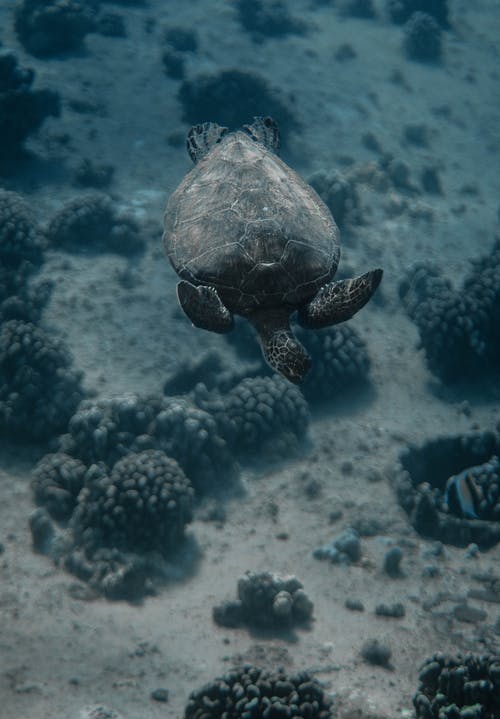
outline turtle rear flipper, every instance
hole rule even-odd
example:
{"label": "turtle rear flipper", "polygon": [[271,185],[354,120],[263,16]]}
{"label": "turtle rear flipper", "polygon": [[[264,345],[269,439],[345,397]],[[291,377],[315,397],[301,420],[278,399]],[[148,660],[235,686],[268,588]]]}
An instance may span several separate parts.
{"label": "turtle rear flipper", "polygon": [[297,319],[302,326],[309,329],[315,329],[333,325],[349,319],[368,302],[380,283],[383,273],[382,269],[375,269],[355,278],[333,281],[321,288],[309,303],[299,310]]}
{"label": "turtle rear flipper", "polygon": [[192,126],[188,133],[186,144],[189,155],[194,164],[206,156],[211,149],[222,140],[228,131],[228,127],[224,127],[212,122],[205,123]]}
{"label": "turtle rear flipper", "polygon": [[196,286],[182,279],[177,286],[177,295],[179,303],[185,313],[194,325],[199,328],[219,333],[226,333],[233,329],[234,323],[234,318],[230,312],[221,301],[217,292],[214,288],[206,286]]}

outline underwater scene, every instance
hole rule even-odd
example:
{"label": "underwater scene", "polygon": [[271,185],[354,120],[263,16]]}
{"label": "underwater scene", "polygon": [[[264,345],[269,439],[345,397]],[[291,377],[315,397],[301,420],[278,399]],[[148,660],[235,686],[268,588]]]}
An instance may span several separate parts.
{"label": "underwater scene", "polygon": [[0,719],[500,719],[500,2],[494,0],[4,0],[0,1]]}

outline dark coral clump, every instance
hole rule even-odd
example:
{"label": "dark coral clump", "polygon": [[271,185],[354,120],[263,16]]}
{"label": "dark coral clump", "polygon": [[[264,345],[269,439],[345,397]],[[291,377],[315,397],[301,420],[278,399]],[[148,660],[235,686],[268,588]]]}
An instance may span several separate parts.
{"label": "dark coral clump", "polygon": [[35,78],[34,70],[19,67],[17,58],[12,52],[2,51],[0,55],[0,174],[12,174],[16,168],[17,161],[22,153],[24,143],[28,137],[39,129],[47,117],[51,116],[58,117],[60,113],[60,98],[58,93],[49,89],[35,90],[31,87]]}
{"label": "dark coral clump", "polygon": [[152,422],[159,410],[161,400],[154,398],[142,398],[133,393],[108,399],[94,400],[84,400],[70,419],[67,426],[67,433],[60,438],[60,449],[88,465],[101,462],[109,468],[128,453],[152,447],[152,440],[147,433]]}
{"label": "dark coral clump", "polygon": [[448,0],[387,0],[387,7],[391,20],[397,24],[405,24],[415,12],[425,13],[433,17],[440,26],[445,29],[449,28],[448,5]]}
{"label": "dark coral clump", "polygon": [[203,492],[224,478],[229,479],[236,475],[236,465],[227,443],[221,435],[216,419],[186,398],[171,397],[140,397],[132,394],[109,399],[83,402],[68,423],[68,433],[61,438],[59,449],[89,464],[102,461],[109,470],[121,458],[130,453],[148,449],[160,449],[178,462],[197,490]]}
{"label": "dark coral clump", "polygon": [[69,520],[76,505],[78,495],[83,486],[86,470],[86,466],[80,461],[60,452],[45,455],[37,464],[33,471],[32,480],[32,488],[36,505],[44,506],[52,518],[61,523]]}
{"label": "dark coral clump", "polygon": [[309,411],[307,403],[299,389],[282,378],[276,375],[269,377],[248,377],[239,382],[227,392],[221,393],[217,391],[208,392],[203,384],[197,386],[194,393],[194,401],[214,418],[222,435],[236,455],[255,457],[256,450],[266,447],[266,456],[272,455],[277,458],[287,456],[296,448],[307,433],[309,421]]}
{"label": "dark coral clump", "polygon": [[233,479],[237,474],[237,465],[228,443],[222,433],[215,418],[208,412],[201,409],[187,398],[165,398],[160,409],[151,426],[150,431],[155,446],[163,450],[170,456],[176,459],[199,493],[203,493],[221,484],[221,482]]}
{"label": "dark coral clump", "polygon": [[313,611],[313,604],[304,590],[301,582],[293,575],[283,577],[269,572],[247,572],[238,581],[237,590],[238,600],[224,602],[214,608],[213,613],[214,621],[220,625],[233,627],[242,624],[265,626],[280,626],[304,623],[311,619]]}
{"label": "dark coral clump", "polygon": [[473,269],[466,278],[460,291],[454,289],[449,281],[444,278],[436,267],[428,264],[421,264],[414,267],[400,283],[399,294],[409,315],[417,325],[429,369],[442,380],[450,382],[463,378],[479,376],[500,366],[500,332],[498,318],[500,311],[500,239],[497,239],[490,253],[473,263]]}
{"label": "dark coral clump", "polygon": [[[411,523],[421,535],[462,547],[474,542],[481,548],[487,549],[500,541],[500,478],[498,457],[500,453],[500,436],[493,432],[478,432],[469,434],[436,438],[419,446],[411,445],[401,454],[394,473],[394,482],[399,502],[409,515]],[[457,483],[454,478],[463,476],[464,472],[469,476],[464,484]]]}
{"label": "dark coral clump", "polygon": [[254,40],[261,41],[267,37],[281,37],[291,34],[304,35],[308,29],[305,22],[290,15],[286,4],[280,0],[274,0],[263,2],[259,0],[237,0],[236,5],[239,20],[243,28],[253,36]]}
{"label": "dark coral clump", "polygon": [[109,196],[99,193],[93,193],[76,199],[66,204],[51,220],[46,231],[47,240],[53,248],[77,252],[114,252],[125,255],[137,253],[144,249],[144,241],[140,234],[139,228],[133,217],[127,214],[120,214]]}
{"label": "dark coral clump", "polygon": [[414,12],[404,27],[404,32],[403,47],[406,54],[410,59],[425,62],[436,62],[441,58],[442,52],[442,45],[441,28],[435,19],[430,14],[419,12]]}
{"label": "dark coral clump", "polygon": [[26,202],[17,193],[0,190],[0,322],[12,319],[20,319],[33,322],[37,322],[50,294],[51,282],[39,283],[35,285],[28,283],[33,274],[43,262],[44,241]]}
{"label": "dark coral clump", "polygon": [[59,434],[66,426],[69,419],[83,396],[80,373],[74,370],[71,356],[64,343],[50,337],[40,328],[28,322],[17,320],[9,320],[2,325],[0,331],[0,431],[16,439],[42,441]]}
{"label": "dark coral clump", "polygon": [[71,521],[71,525],[77,545],[84,546],[88,554],[103,546],[131,552],[152,551],[167,553],[182,539],[186,525],[191,521],[193,490],[189,481],[176,461],[159,450],[146,450],[139,453],[132,453],[116,463],[109,475],[100,471],[86,481]]}
{"label": "dark coral clump", "polygon": [[216,719],[245,717],[249,716],[253,719],[290,719],[295,716],[310,719],[331,719],[330,701],[318,681],[305,672],[289,675],[282,670],[272,672],[250,665],[244,665],[223,676],[216,679],[190,695],[184,714],[184,719]]}
{"label": "dark coral clump", "polygon": [[298,124],[290,108],[268,84],[265,79],[256,74],[237,70],[224,70],[214,75],[201,75],[191,80],[184,81],[179,90],[179,99],[183,108],[183,119],[190,124],[199,123],[201,118],[215,122],[233,129],[238,128],[247,123],[256,115],[271,116],[277,121],[284,141],[288,132],[297,128]]}
{"label": "dark coral clump", "polygon": [[43,261],[44,242],[41,234],[37,229],[36,224],[29,207],[22,197],[16,193],[0,189],[0,260],[1,266],[17,271],[28,263],[30,271],[40,266]]}
{"label": "dark coral clump", "polygon": [[28,52],[37,57],[51,57],[70,51],[81,50],[86,34],[95,30],[95,23],[96,3],[92,0],[21,0],[15,9],[14,15],[16,32],[21,43]]}
{"label": "dark coral clump", "polygon": [[299,340],[304,344],[312,359],[312,366],[301,386],[304,395],[311,403],[319,403],[327,401],[336,396],[340,390],[344,391],[350,387],[358,387],[367,382],[370,368],[370,360],[365,342],[349,324],[341,324],[320,330],[312,331],[296,328],[296,334]]}
{"label": "dark coral clump", "polygon": [[313,187],[330,210],[337,225],[341,228],[348,224],[359,224],[361,219],[359,199],[355,184],[349,180],[346,176],[337,170],[333,170],[329,172],[319,170],[312,175],[308,179],[309,184]]}
{"label": "dark coral clump", "polygon": [[470,654],[452,656],[439,653],[424,661],[419,676],[419,687],[413,698],[417,719],[497,719],[500,715],[500,655],[478,655]]}

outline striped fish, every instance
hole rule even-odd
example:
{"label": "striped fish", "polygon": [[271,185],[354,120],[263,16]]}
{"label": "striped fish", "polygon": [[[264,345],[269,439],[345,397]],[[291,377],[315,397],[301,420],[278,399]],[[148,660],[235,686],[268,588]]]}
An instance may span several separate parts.
{"label": "striped fish", "polygon": [[445,491],[445,504],[450,512],[458,516],[469,519],[479,519],[479,509],[482,498],[482,491],[475,481],[470,469],[466,469],[458,474],[450,477],[447,481]]}

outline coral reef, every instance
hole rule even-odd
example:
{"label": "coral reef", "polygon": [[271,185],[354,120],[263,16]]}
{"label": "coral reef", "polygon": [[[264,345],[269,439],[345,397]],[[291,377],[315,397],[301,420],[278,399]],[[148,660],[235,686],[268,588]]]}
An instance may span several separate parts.
{"label": "coral reef", "polygon": [[28,205],[21,196],[16,193],[0,189],[0,260],[2,267],[17,270],[26,263],[30,264],[30,269],[34,269],[42,264],[44,244],[42,235],[38,230],[30,209]]}
{"label": "coral reef", "polygon": [[60,113],[60,98],[58,93],[49,89],[35,90],[31,87],[35,78],[34,70],[19,67],[17,58],[14,53],[7,51],[0,51],[0,174],[12,174],[16,168],[17,161],[22,153],[24,143],[28,137],[39,129],[47,117],[51,116],[58,117]]}
{"label": "coral reef", "polygon": [[22,0],[17,5],[14,12],[15,28],[20,42],[27,51],[37,57],[51,57],[70,51],[76,51],[82,48],[84,39],[87,34],[95,29],[96,2],[92,0]]}
{"label": "coral reef", "polygon": [[198,37],[195,31],[187,27],[170,26],[165,29],[163,36],[165,43],[177,52],[196,52],[198,48]]}
{"label": "coral reef", "polygon": [[470,654],[452,656],[439,653],[426,660],[421,668],[419,676],[419,687],[413,698],[417,719],[496,719],[500,714],[500,655],[478,655]]}
{"label": "coral reef", "polygon": [[0,190],[0,322],[12,319],[20,319],[33,322],[37,322],[50,294],[52,284],[48,281],[34,285],[27,282],[43,261],[44,242],[28,206],[21,196],[13,192]]}
{"label": "coral reef", "polygon": [[253,39],[258,42],[268,37],[280,37],[291,34],[304,35],[308,29],[305,22],[290,15],[286,4],[280,0],[274,0],[263,2],[259,0],[237,0],[236,5],[239,20],[243,28],[252,35]]}
{"label": "coral reef", "polygon": [[132,393],[120,396],[98,400],[84,400],[68,422],[67,433],[60,438],[60,450],[83,461],[86,465],[101,462],[110,468],[122,457],[131,452],[152,447],[152,441],[147,432],[161,405],[161,398],[142,398]]}
{"label": "coral reef", "polygon": [[[212,397],[204,396],[200,387],[194,398],[215,417],[223,435],[227,438],[232,449],[237,453],[254,453],[257,449],[266,445],[276,453],[287,454],[307,432],[309,421],[309,412],[307,404],[300,390],[279,376],[245,378],[223,396],[215,393]],[[277,442],[282,445],[280,451],[277,446]]]}
{"label": "coral reef", "polygon": [[399,293],[406,310],[417,326],[429,369],[442,380],[450,382],[465,377],[478,376],[500,366],[500,331],[497,319],[500,311],[500,237],[495,242],[490,253],[475,261],[471,271],[465,279],[461,291],[454,289],[449,281],[442,276],[438,268],[428,264],[420,264],[411,269],[400,283]]}
{"label": "coral reef", "polygon": [[176,546],[183,537],[185,526],[191,521],[193,490],[189,481],[176,461],[159,450],[146,450],[138,453],[132,453],[117,462],[108,476],[104,471],[95,471],[92,477],[87,477],[71,521],[76,544],[84,547],[90,554],[103,546],[125,551],[141,552],[152,551],[166,553]]}
{"label": "coral reef", "polygon": [[105,252],[114,252],[126,255],[137,253],[144,249],[144,241],[140,234],[138,225],[130,215],[119,213],[111,199],[106,195],[99,193],[93,193],[75,199],[66,204],[50,221],[46,230],[47,240],[52,247],[71,251],[86,252],[90,251]]}
{"label": "coral reef", "polygon": [[109,469],[121,458],[132,452],[148,449],[164,450],[168,456],[176,459],[197,490],[202,492],[221,481],[235,476],[237,472],[236,464],[225,439],[221,435],[215,419],[186,398],[141,397],[134,394],[96,401],[88,400],[82,403],[68,423],[68,433],[61,437],[59,449],[89,464],[102,461]]}
{"label": "coral reef", "polygon": [[269,572],[248,572],[238,580],[237,589],[237,600],[224,602],[213,609],[214,621],[220,625],[233,627],[242,624],[270,626],[288,625],[307,622],[311,619],[313,611],[313,604],[305,592],[302,583],[294,576],[283,577]]}
{"label": "coral reef", "polygon": [[224,482],[235,478],[238,472],[235,460],[227,441],[222,435],[216,419],[207,412],[194,405],[190,400],[183,398],[165,398],[160,409],[151,426],[150,431],[155,446],[163,450],[170,456],[176,459],[193,484],[196,491],[202,493],[220,486]]}
{"label": "coral reef", "polygon": [[339,534],[339,535],[329,542],[313,550],[313,557],[320,560],[327,559],[336,564],[349,564],[359,561],[361,557],[361,546],[359,533],[353,527],[348,527]]}
{"label": "coral reef", "polygon": [[299,327],[295,330],[297,338],[304,344],[312,359],[312,367],[301,386],[302,391],[307,400],[314,404],[319,404],[337,396],[340,389],[344,393],[347,388],[357,386],[367,383],[370,366],[370,360],[365,342],[349,324],[342,324],[315,331],[305,330]]}
{"label": "coral reef", "polygon": [[[365,342],[350,324],[345,323],[319,330],[306,330],[299,326],[293,325],[294,334],[305,347],[312,359],[312,366],[301,385],[300,389],[304,396],[312,406],[323,403],[336,396],[341,388],[343,392],[349,387],[358,387],[368,382],[370,366],[370,360]],[[234,330],[223,337],[234,347],[240,356],[254,362],[246,371],[263,374],[269,371],[262,358],[256,333],[247,321],[237,322]]]}
{"label": "coral reef", "polygon": [[442,52],[442,47],[441,28],[435,19],[430,14],[419,12],[414,12],[404,27],[404,32],[403,47],[406,54],[410,59],[425,62],[436,62],[441,58]]}
{"label": "coral reef", "polygon": [[[185,528],[192,518],[193,488],[177,462],[158,449],[129,454],[117,462],[109,473],[103,463],[94,464],[88,469],[79,461],[60,453],[44,457],[34,472],[33,485],[36,499],[46,506],[31,513],[30,524],[34,549],[48,555],[56,562],[88,584],[90,588],[108,598],[136,600],[156,591],[156,580],[164,581],[168,562],[184,538]],[[49,511],[59,524],[68,525],[64,532],[56,528],[49,518]],[[75,504],[75,495],[80,486],[79,492]]]}
{"label": "coral reef", "polygon": [[402,24],[408,21],[414,12],[418,12],[425,13],[432,16],[441,27],[445,29],[449,28],[448,5],[448,0],[387,0],[387,10],[392,21],[397,24]]}
{"label": "coral reef", "polygon": [[18,320],[9,320],[0,327],[0,431],[14,438],[27,440],[42,441],[54,436],[62,431],[83,396],[83,392],[80,384],[81,374],[73,369],[71,355],[63,343],[50,337],[41,329],[31,323]]}
{"label": "coral reef", "polygon": [[331,719],[330,702],[318,681],[305,672],[288,676],[282,669],[272,673],[251,665],[244,665],[223,676],[216,679],[190,695],[184,714],[184,719],[222,719],[226,717],[247,717],[269,719],[275,718],[286,719],[296,716],[311,719]]}
{"label": "coral reef", "polygon": [[299,126],[289,107],[269,85],[265,79],[258,75],[237,70],[224,70],[214,75],[201,75],[191,80],[184,81],[179,90],[179,99],[183,108],[183,119],[190,124],[197,124],[202,117],[233,129],[240,127],[255,115],[272,116],[278,123],[282,140],[286,140],[287,133]]}
{"label": "coral reef", "polygon": [[359,200],[355,184],[339,171],[335,170],[327,171],[319,170],[308,178],[308,182],[316,191],[328,207],[334,218],[337,225],[341,228],[347,224],[360,224],[360,215]]}
{"label": "coral reef", "polygon": [[394,482],[399,502],[409,515],[411,523],[420,534],[454,545],[463,546],[474,543],[481,548],[487,549],[500,541],[500,478],[498,457],[500,453],[500,436],[493,432],[478,432],[469,434],[435,438],[419,446],[411,445],[402,453],[394,470]]}
{"label": "coral reef", "polygon": [[79,493],[83,486],[86,471],[86,467],[82,462],[62,452],[46,454],[36,465],[32,474],[32,488],[36,504],[45,507],[51,517],[60,522],[68,521],[73,513]]}

